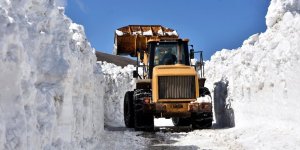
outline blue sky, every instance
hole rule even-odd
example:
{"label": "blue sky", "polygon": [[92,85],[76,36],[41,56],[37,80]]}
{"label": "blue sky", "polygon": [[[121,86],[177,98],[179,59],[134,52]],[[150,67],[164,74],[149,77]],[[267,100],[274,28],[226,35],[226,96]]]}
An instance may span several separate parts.
{"label": "blue sky", "polygon": [[181,38],[190,38],[190,44],[194,45],[195,50],[203,50],[205,59],[209,59],[216,51],[224,48],[228,49],[232,49],[240,47],[243,41],[253,34],[266,31],[265,18],[270,0],[184,0],[186,1],[178,0],[109,0],[105,1],[85,0],[67,0],[66,13],[75,23],[83,24],[88,39],[96,50],[112,54],[114,38],[114,31],[123,26],[137,24],[159,24],[177,30]]}

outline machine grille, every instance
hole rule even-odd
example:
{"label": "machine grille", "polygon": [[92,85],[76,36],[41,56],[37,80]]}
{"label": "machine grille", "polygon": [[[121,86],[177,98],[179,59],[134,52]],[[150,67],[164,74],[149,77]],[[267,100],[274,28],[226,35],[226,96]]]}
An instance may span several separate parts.
{"label": "machine grille", "polygon": [[196,98],[195,91],[195,76],[159,76],[158,79],[159,99],[192,99]]}

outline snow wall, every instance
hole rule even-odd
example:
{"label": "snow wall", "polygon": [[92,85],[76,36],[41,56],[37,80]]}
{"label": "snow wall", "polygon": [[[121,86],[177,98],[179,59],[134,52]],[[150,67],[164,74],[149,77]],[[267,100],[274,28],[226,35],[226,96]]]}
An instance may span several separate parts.
{"label": "snow wall", "polygon": [[101,137],[104,125],[109,126],[124,126],[123,117],[123,100],[125,92],[133,89],[132,70],[134,70],[134,66],[129,66],[122,68],[118,66],[104,62],[96,62],[95,51],[90,45],[86,38],[83,27],[72,22],[69,18],[64,15],[64,8],[56,6],[55,1],[41,0],[31,0],[11,1],[7,0],[0,2],[0,31],[1,35],[0,40],[0,66],[2,70],[0,77],[1,84],[0,89],[0,149],[90,149],[95,146]]}
{"label": "snow wall", "polygon": [[[263,33],[255,34],[245,41],[241,47],[233,50],[228,50],[224,49],[216,53],[212,56],[210,61],[206,62],[206,69],[207,85],[213,93],[214,97],[215,117],[217,127],[234,127],[240,130],[242,137],[246,145],[253,148],[253,144],[257,144],[256,148],[261,147],[263,149],[292,149],[298,146],[300,139],[300,131],[298,126],[300,122],[300,115],[298,111],[300,107],[299,99],[300,78],[300,0],[272,0],[270,4],[266,18],[267,30]],[[275,141],[283,143],[281,144],[271,144]],[[248,131],[241,131],[244,129]]]}
{"label": "snow wall", "polygon": [[104,76],[104,95],[103,99],[104,103],[104,125],[110,127],[123,127],[125,126],[124,122],[123,113],[124,96],[127,91],[131,91],[134,89],[135,85],[135,80],[133,80],[133,75],[132,73],[135,68],[133,65],[129,65],[123,68],[114,64],[103,62],[98,62],[99,67],[102,71]]}
{"label": "snow wall", "polygon": [[87,41],[82,26],[73,24],[71,20],[64,15],[64,9],[56,7],[53,0],[20,0],[16,1],[4,0],[0,2],[0,66],[1,70],[0,77],[0,149],[89,149],[93,140],[99,138],[103,130],[104,115],[103,102],[104,89],[102,85],[104,82],[103,74],[97,65],[94,50]]}

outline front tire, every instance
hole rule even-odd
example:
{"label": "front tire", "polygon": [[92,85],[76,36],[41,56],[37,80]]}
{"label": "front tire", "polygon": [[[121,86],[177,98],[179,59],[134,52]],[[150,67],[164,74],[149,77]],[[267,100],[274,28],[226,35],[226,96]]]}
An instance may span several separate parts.
{"label": "front tire", "polygon": [[138,89],[134,91],[134,126],[136,131],[153,131],[154,129],[154,121],[153,114],[149,112],[144,112],[144,98],[147,97],[151,97],[151,92],[150,90],[142,89]]}
{"label": "front tire", "polygon": [[133,91],[127,91],[124,98],[124,120],[126,127],[131,128],[135,127],[134,126],[134,118],[133,103]]}
{"label": "front tire", "polygon": [[172,121],[175,127],[176,126],[189,126],[191,123],[191,118],[184,118],[176,117],[172,117]]}
{"label": "front tire", "polygon": [[[213,118],[213,114],[211,109],[210,112],[204,112],[192,113],[192,128],[195,129],[210,129],[212,126]],[[211,94],[208,88],[204,87],[200,87],[199,89],[199,93],[201,97],[209,96],[211,99]]]}
{"label": "front tire", "polygon": [[212,117],[212,113],[193,113],[192,116],[192,128],[195,129],[210,129],[212,126],[212,121],[213,121]]}

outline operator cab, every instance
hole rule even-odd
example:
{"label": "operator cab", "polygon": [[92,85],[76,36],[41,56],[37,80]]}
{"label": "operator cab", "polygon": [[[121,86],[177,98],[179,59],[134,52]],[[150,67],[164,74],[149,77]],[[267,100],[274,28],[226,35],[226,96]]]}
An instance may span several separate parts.
{"label": "operator cab", "polygon": [[150,52],[149,67],[149,75],[151,79],[152,77],[152,71],[155,66],[164,65],[171,65],[180,64],[190,66],[189,54],[188,49],[188,40],[184,40],[178,39],[179,40],[165,41],[149,41],[148,44],[148,52]]}

